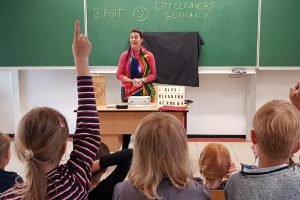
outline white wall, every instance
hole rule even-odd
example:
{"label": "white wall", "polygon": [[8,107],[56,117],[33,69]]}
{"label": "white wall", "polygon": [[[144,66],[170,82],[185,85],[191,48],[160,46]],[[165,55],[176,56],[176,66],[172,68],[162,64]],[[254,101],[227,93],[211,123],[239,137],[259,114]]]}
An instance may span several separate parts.
{"label": "white wall", "polygon": [[14,131],[14,118],[13,99],[13,87],[12,80],[13,82],[12,76],[12,72],[10,71],[0,71],[0,132],[9,133],[13,133]]}
{"label": "white wall", "polygon": [[245,102],[246,94],[246,78],[231,78],[227,75],[223,75],[201,74],[199,78],[200,82],[199,88],[186,87],[186,99],[190,99],[194,101],[190,108],[190,112],[188,114],[188,134],[199,134],[216,135],[214,134],[242,135],[246,134]]}
{"label": "white wall", "polygon": [[290,87],[295,85],[300,79],[300,70],[295,70],[293,71],[260,71],[257,75],[257,86],[256,91],[257,89],[256,97],[257,95],[256,102],[256,108],[258,108],[263,104],[270,100],[274,99],[278,99],[289,100],[289,91]]}
{"label": "white wall", "polygon": [[75,128],[76,117],[76,113],[73,112],[77,107],[77,97],[76,78],[76,74],[75,70],[24,70],[19,72],[21,110],[22,114],[26,113],[31,109],[38,106],[47,106],[56,109],[62,113],[67,119],[69,125],[70,131],[74,132]]}
{"label": "white wall", "polygon": [[[246,93],[248,82],[248,78],[229,78],[229,74],[199,74],[200,84],[199,88],[186,87],[186,98],[194,101],[190,108],[188,115],[188,134],[223,135],[246,135],[247,114],[246,102],[248,97]],[[22,115],[32,108],[38,106],[47,106],[55,108],[64,114],[69,122],[70,129],[73,133],[75,126],[76,114],[73,112],[77,105],[76,83],[75,70],[53,70],[20,70],[18,74],[19,75],[20,105]],[[256,98],[254,100],[256,104],[256,109],[264,103],[272,99],[288,99],[289,88],[297,82],[300,78],[300,70],[298,71],[257,71],[256,78]],[[1,100],[0,109],[1,113],[0,118],[0,130],[9,133],[14,133],[14,108],[13,102],[14,87],[12,83],[12,72],[6,71],[0,71],[0,96]],[[106,99],[107,103],[116,103],[120,102],[120,82],[115,78],[115,74],[106,74]]]}

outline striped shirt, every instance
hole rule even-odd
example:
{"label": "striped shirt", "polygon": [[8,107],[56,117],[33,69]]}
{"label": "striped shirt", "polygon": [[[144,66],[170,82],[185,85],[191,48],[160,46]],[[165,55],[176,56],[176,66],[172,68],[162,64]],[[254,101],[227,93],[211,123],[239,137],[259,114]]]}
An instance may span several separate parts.
{"label": "striped shirt", "polygon": [[[91,176],[91,167],[99,147],[99,143],[100,139],[99,135],[100,131],[98,114],[97,114],[93,84],[91,76],[83,76],[81,77],[77,77],[78,95],[78,104],[76,130],[73,140],[73,150],[70,155],[70,158],[67,163],[56,168],[46,174],[48,184],[47,191],[47,199],[75,200],[87,199],[90,186]],[[19,193],[25,190],[21,187],[16,187],[8,190],[2,194],[0,194],[0,200],[8,200],[21,199],[22,197]]]}

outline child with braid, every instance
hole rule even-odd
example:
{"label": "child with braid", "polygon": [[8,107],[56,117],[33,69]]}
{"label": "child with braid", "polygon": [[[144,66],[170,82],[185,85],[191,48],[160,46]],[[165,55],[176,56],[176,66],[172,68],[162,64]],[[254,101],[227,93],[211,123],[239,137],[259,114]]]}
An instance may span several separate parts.
{"label": "child with braid", "polygon": [[229,151],[225,145],[218,143],[210,143],[204,147],[200,156],[199,161],[200,172],[202,176],[204,179],[204,184],[208,189],[213,190],[224,190],[226,183],[226,176],[230,167],[231,163],[231,159]]}
{"label": "child with braid", "polygon": [[76,130],[73,140],[73,150],[66,164],[59,165],[61,159],[66,150],[69,131],[66,119],[62,114],[52,108],[44,107],[35,108],[28,112],[20,121],[15,141],[16,148],[19,159],[26,164],[26,179],[24,184],[19,184],[8,190],[0,195],[0,199],[21,199],[32,200],[55,199],[87,199],[91,180],[91,168],[99,146],[99,119],[97,114],[93,84],[88,65],[91,43],[84,35],[79,32],[79,21],[76,21],[75,26],[73,48],[73,55],[77,71],[78,105]]}

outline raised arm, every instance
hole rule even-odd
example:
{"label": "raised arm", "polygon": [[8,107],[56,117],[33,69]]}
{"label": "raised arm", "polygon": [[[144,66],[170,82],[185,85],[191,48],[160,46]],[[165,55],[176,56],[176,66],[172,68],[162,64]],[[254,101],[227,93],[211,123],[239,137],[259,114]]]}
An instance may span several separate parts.
{"label": "raised arm", "polygon": [[67,164],[72,170],[80,183],[83,186],[88,190],[90,185],[91,175],[91,168],[93,160],[96,155],[98,148],[100,139],[99,136],[100,131],[99,126],[99,120],[96,108],[95,96],[92,78],[89,71],[89,57],[91,49],[91,44],[87,37],[82,34],[80,34],[79,30],[80,28],[79,21],[76,21],[75,25],[73,47],[73,55],[77,73],[78,106],[77,115],[76,129],[75,134],[73,140],[73,150],[71,153],[70,158]]}
{"label": "raised arm", "polygon": [[80,25],[78,19],[75,24],[74,37],[72,48],[74,61],[76,67],[77,75],[78,76],[90,76],[89,63],[89,57],[92,45],[88,38],[83,34],[80,34]]}

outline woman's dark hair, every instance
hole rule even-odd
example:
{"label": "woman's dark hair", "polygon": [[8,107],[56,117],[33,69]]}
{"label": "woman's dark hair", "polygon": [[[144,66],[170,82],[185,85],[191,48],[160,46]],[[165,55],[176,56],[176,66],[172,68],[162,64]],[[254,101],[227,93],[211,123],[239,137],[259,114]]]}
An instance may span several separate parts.
{"label": "woman's dark hair", "polygon": [[137,28],[133,29],[130,31],[130,35],[132,33],[138,33],[141,39],[143,39],[143,33]]}
{"label": "woman's dark hair", "polygon": [[[137,28],[135,28],[131,30],[130,33],[130,34],[133,33],[138,33],[141,39],[143,39],[143,33]],[[129,42],[129,46],[126,57],[125,61],[127,61],[131,52],[130,40]]]}

